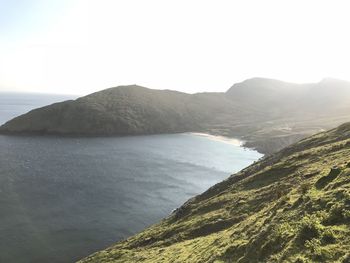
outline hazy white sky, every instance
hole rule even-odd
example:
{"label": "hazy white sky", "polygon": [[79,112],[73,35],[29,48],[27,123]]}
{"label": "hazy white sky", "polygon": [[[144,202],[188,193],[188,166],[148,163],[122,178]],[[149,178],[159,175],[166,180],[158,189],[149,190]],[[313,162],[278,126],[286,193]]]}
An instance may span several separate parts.
{"label": "hazy white sky", "polygon": [[117,85],[136,84],[159,89],[173,89],[187,92],[212,91],[226,91],[233,83],[256,76],[274,78],[296,82],[315,82],[327,77],[350,79],[350,27],[349,1],[331,0],[327,1],[317,0],[240,0],[173,0],[7,0],[0,0],[0,90],[83,94]]}

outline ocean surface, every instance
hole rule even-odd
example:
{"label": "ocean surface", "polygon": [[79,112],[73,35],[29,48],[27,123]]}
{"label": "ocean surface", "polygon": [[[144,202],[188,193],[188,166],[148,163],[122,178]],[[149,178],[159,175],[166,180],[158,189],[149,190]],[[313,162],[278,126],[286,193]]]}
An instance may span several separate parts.
{"label": "ocean surface", "polygon": [[17,116],[27,112],[32,109],[48,105],[57,102],[71,99],[75,99],[79,96],[69,95],[60,95],[28,93],[8,93],[0,92],[0,125],[13,118]]}
{"label": "ocean surface", "polygon": [[[0,136],[0,262],[15,263],[72,262],[136,233],[170,214],[172,210],[180,206],[187,200],[226,178],[231,174],[247,166],[263,155],[241,147],[231,140],[197,134],[162,135],[104,138],[74,138],[51,136]],[[36,107],[71,98],[66,96],[18,94],[0,94],[0,123]]]}

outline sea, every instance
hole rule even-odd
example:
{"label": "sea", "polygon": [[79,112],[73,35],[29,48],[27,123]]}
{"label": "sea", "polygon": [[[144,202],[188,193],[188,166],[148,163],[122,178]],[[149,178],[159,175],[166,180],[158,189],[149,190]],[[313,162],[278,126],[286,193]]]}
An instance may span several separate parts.
{"label": "sea", "polygon": [[[260,153],[243,147],[238,140],[202,134],[186,133],[176,134],[142,136],[85,138],[50,136],[16,136],[0,135],[0,262],[12,263],[65,263],[72,262],[111,245],[132,235],[170,215],[173,210],[181,206],[186,200],[202,192],[262,157]],[[15,93],[0,93],[0,124],[32,109],[56,102],[77,98],[75,96]]]}

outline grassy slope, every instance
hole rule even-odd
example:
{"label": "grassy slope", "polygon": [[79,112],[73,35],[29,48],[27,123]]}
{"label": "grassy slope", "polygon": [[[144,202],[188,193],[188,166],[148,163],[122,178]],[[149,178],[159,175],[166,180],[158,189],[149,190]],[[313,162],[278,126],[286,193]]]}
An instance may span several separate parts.
{"label": "grassy slope", "polygon": [[168,90],[155,90],[134,85],[130,86],[122,86],[108,89],[91,94],[73,101],[67,101],[54,104],[30,111],[9,121],[0,127],[1,132],[10,134],[23,133],[46,134],[87,135],[128,135],[200,131],[213,122],[213,116],[220,115],[224,113],[229,114],[237,108],[223,93],[205,93],[192,95]]}
{"label": "grassy slope", "polygon": [[107,249],[82,260],[81,262],[226,262],[350,262],[349,250],[350,252],[350,124],[345,124],[336,129],[310,137],[254,164],[211,188],[204,193],[190,200],[174,212],[170,217],[138,234]]}

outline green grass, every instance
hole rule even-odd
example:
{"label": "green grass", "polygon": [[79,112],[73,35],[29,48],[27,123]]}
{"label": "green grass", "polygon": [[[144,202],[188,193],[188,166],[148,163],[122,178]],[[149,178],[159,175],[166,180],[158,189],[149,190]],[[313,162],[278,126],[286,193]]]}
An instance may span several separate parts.
{"label": "green grass", "polygon": [[105,250],[95,253],[80,262],[232,262],[249,263],[264,262],[350,262],[350,123],[325,133],[321,133],[306,139],[260,161],[214,186],[204,193],[190,200],[166,219],[136,235]]}

